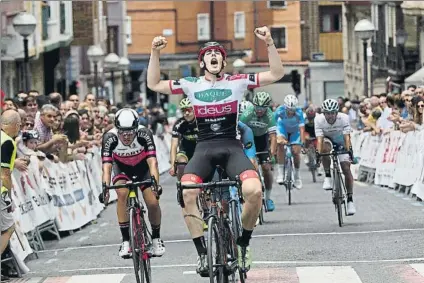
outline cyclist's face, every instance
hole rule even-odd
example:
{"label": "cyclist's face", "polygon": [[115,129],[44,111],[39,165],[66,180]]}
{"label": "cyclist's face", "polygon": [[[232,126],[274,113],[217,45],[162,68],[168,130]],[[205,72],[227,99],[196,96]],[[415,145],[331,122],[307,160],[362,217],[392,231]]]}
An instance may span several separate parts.
{"label": "cyclist's face", "polygon": [[136,131],[134,130],[130,130],[132,131],[118,131],[118,134],[119,138],[124,145],[129,146],[133,141],[136,135]]}
{"label": "cyclist's face", "polygon": [[256,106],[255,104],[255,112],[258,117],[262,117],[267,111],[267,107],[265,106]]}
{"label": "cyclist's face", "polygon": [[295,108],[291,109],[293,108],[287,108],[286,111],[287,116],[290,117],[294,116],[296,112],[296,109]]}
{"label": "cyclist's face", "polygon": [[184,116],[184,119],[191,122],[192,121],[193,121],[195,117],[194,113],[194,109],[191,107],[187,107],[189,108],[185,108],[181,109],[182,112]]}
{"label": "cyclist's face", "polygon": [[324,112],[324,116],[326,120],[329,124],[334,124],[337,118],[337,116],[338,112]]}
{"label": "cyclist's face", "polygon": [[205,52],[204,56],[204,60],[203,60],[206,65],[207,70],[208,70],[213,73],[217,73],[221,71],[222,67],[226,66],[225,65],[222,53],[217,49],[210,49]]}

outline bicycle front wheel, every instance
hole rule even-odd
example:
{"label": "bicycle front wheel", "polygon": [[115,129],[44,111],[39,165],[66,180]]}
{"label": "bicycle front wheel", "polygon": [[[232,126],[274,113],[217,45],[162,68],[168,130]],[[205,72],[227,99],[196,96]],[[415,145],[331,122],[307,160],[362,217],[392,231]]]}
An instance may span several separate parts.
{"label": "bicycle front wheel", "polygon": [[312,179],[315,184],[316,182],[316,166],[315,157],[315,153],[313,148],[312,148],[310,149],[309,149],[308,153],[309,165],[308,165],[312,175]]}
{"label": "bicycle front wheel", "polygon": [[150,259],[152,251],[150,249],[152,248],[152,244],[151,235],[148,229],[145,221],[143,217],[142,219],[143,227],[143,241],[144,243],[142,251],[143,256],[142,257],[143,261],[143,265],[146,282],[147,283],[151,283],[152,281],[151,268]]}
{"label": "bicycle front wheel", "polygon": [[144,283],[144,263],[142,257],[142,251],[141,253],[143,242],[143,231],[140,217],[139,208],[131,208],[129,212],[130,220],[129,226],[130,234],[130,244],[136,280],[137,283]]}
{"label": "bicycle front wheel", "polygon": [[341,189],[341,185],[340,178],[341,178],[338,172],[334,172],[334,182],[335,196],[334,194],[335,199],[336,211],[337,209],[339,227],[342,227],[343,223],[343,212],[341,200],[343,195]]}
{"label": "bicycle front wheel", "polygon": [[210,283],[223,283],[224,279],[223,267],[222,257],[224,252],[222,248],[222,240],[219,231],[217,223],[215,217],[211,217],[208,222],[207,245],[207,260],[208,264],[209,272]]}
{"label": "bicycle front wheel", "polygon": [[289,161],[287,164],[287,173],[286,171],[287,181],[286,188],[288,195],[288,204],[291,205],[292,201],[292,195],[291,195],[293,183],[292,176],[292,165]]}

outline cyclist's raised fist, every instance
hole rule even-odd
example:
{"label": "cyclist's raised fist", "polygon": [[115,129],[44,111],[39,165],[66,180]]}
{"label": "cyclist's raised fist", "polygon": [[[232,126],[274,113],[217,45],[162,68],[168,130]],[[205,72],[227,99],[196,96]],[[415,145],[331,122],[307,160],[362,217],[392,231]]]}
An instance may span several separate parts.
{"label": "cyclist's raised fist", "polygon": [[257,37],[262,40],[268,43],[268,42],[272,42],[272,39],[271,34],[268,28],[269,27],[264,26],[262,27],[256,28],[254,32]]}
{"label": "cyclist's raised fist", "polygon": [[161,36],[158,36],[154,38],[152,42],[152,49],[155,50],[160,50],[166,47],[167,43],[167,41],[165,37]]}

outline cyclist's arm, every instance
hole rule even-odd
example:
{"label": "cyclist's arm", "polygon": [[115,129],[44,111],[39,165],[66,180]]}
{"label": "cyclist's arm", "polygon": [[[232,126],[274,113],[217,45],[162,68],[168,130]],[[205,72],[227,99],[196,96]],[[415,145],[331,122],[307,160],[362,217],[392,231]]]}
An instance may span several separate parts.
{"label": "cyclist's arm", "polygon": [[270,133],[269,132],[270,142],[270,150],[271,156],[274,156],[276,153],[277,145],[276,132],[274,131]]}
{"label": "cyclist's arm", "polygon": [[11,167],[12,157],[13,159],[14,146],[13,142],[10,140],[6,140],[1,147],[1,178],[2,186],[6,188],[10,191],[12,188]]}
{"label": "cyclist's arm", "polygon": [[270,70],[265,72],[261,72],[257,75],[260,81],[260,86],[263,86],[271,84],[281,79],[284,75],[284,70],[280,55],[279,54],[273,41],[267,43],[268,54]]}
{"label": "cyclist's arm", "polygon": [[271,154],[273,157],[276,153],[277,146],[276,133],[276,121],[274,117],[274,114],[269,108],[267,112],[268,120],[268,131],[270,138],[270,148]]}
{"label": "cyclist's arm", "polygon": [[151,176],[154,176],[155,179],[157,184],[159,184],[159,177],[158,162],[156,156],[156,148],[153,137],[152,132],[149,130],[144,129],[140,129],[138,133],[138,140],[140,144],[144,145],[146,153],[146,161],[149,167],[149,171]]}
{"label": "cyclist's arm", "polygon": [[111,181],[112,165],[113,161],[112,154],[115,147],[117,146],[118,142],[118,137],[114,134],[110,133],[106,133],[103,135],[102,144],[101,154],[102,158],[102,183],[104,183],[108,186],[109,186]]}
{"label": "cyclist's arm", "polygon": [[351,146],[351,137],[350,139],[351,128],[349,120],[347,116],[346,117],[346,118],[342,120],[344,121],[343,128],[343,132],[345,147],[346,150],[350,150]]}
{"label": "cyclist's arm", "polygon": [[161,80],[160,77],[160,64],[159,59],[160,55],[160,51],[154,50],[152,48],[147,73],[147,84],[148,88],[156,92],[158,92],[166,94],[173,94],[171,87],[170,80]]}
{"label": "cyclist's arm", "polygon": [[315,135],[317,139],[317,150],[320,155],[323,151],[324,135],[324,133],[322,127],[319,125],[318,120],[316,117],[314,121]]}
{"label": "cyclist's arm", "polygon": [[305,145],[306,139],[305,130],[305,126],[301,126],[300,128],[299,126],[300,131],[300,135],[302,144]]}
{"label": "cyclist's arm", "polygon": [[299,122],[299,127],[300,131],[301,141],[304,146],[305,143],[305,120],[303,112],[300,108],[298,108]]}
{"label": "cyclist's arm", "polygon": [[179,138],[177,137],[173,137],[171,141],[170,158],[171,167],[172,165],[173,167],[176,160],[176,158],[177,150],[179,142]]}

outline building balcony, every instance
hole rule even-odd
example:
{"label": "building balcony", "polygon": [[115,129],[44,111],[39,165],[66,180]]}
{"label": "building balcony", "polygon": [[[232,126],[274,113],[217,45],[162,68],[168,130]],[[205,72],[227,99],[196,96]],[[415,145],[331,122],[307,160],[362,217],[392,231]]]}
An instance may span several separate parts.
{"label": "building balcony", "polygon": [[43,40],[47,40],[49,38],[48,25],[48,21],[50,18],[50,9],[49,5],[42,5],[42,15],[41,13],[42,21],[42,38]]}
{"label": "building balcony", "polygon": [[385,43],[383,42],[372,42],[371,45],[373,53],[372,63],[372,67],[377,70],[382,71],[387,71],[387,47]]}
{"label": "building balcony", "polygon": [[320,52],[324,53],[325,59],[325,60],[332,61],[343,61],[343,49],[342,36],[342,32],[329,32],[327,33],[320,33],[319,38],[319,48]]}
{"label": "building balcony", "polygon": [[419,50],[416,48],[404,48],[402,53],[402,48],[392,46],[388,46],[387,66],[389,74],[393,76],[398,80],[403,81],[404,78],[409,76],[413,74],[419,67]]}

